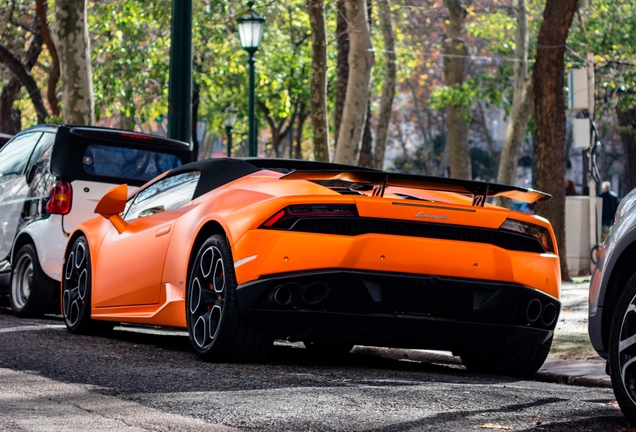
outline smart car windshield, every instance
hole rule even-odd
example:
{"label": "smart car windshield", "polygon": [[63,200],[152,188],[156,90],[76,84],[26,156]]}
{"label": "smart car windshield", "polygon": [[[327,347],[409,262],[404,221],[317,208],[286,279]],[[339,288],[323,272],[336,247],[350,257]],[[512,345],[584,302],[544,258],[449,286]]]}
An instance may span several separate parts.
{"label": "smart car windshield", "polygon": [[182,162],[176,155],[147,150],[94,144],[88,146],[83,157],[82,164],[84,170],[87,174],[124,179],[147,181],[170,169],[180,166]]}

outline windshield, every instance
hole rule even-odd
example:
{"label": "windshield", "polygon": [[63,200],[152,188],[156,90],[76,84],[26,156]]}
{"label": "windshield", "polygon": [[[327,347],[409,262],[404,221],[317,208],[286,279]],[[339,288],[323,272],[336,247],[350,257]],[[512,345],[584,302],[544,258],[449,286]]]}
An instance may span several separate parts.
{"label": "windshield", "polygon": [[176,155],[147,150],[103,145],[89,145],[84,153],[82,164],[85,173],[93,175],[116,178],[122,180],[135,180],[145,182],[168,170],[179,166],[183,163]]}

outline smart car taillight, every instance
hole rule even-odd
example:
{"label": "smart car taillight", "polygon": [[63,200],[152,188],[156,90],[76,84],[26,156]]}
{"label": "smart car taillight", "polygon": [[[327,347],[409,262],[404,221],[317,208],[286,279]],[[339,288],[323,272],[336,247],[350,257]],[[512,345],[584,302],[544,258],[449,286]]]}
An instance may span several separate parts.
{"label": "smart car taillight", "polygon": [[72,201],[72,188],[69,182],[62,180],[55,181],[51,190],[51,196],[46,205],[46,211],[51,214],[59,214],[64,215],[70,212]]}
{"label": "smart car taillight", "polygon": [[286,207],[275,214],[260,227],[265,228],[279,228],[286,229],[291,227],[296,220],[303,218],[341,217],[358,216],[356,205],[317,204],[313,205],[295,205]]}
{"label": "smart car taillight", "polygon": [[553,253],[555,252],[553,243],[548,229],[544,227],[519,221],[512,219],[506,219],[499,229],[515,232],[532,237],[539,241],[544,250],[544,251]]}

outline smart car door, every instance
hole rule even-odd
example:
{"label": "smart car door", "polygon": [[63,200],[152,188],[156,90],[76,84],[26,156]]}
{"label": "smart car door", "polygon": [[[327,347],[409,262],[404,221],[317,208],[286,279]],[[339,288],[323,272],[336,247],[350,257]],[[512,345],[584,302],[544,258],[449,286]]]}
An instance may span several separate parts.
{"label": "smart car door", "polygon": [[29,190],[25,175],[25,169],[36,145],[42,134],[41,132],[28,132],[18,136],[4,146],[0,152],[0,260],[5,259],[8,255],[12,245]]}
{"label": "smart car door", "polygon": [[188,172],[177,175],[165,177],[141,190],[130,200],[124,215],[127,225],[121,234],[113,226],[106,235],[99,250],[94,278],[93,298],[95,307],[108,307],[158,304],[160,300],[162,275],[167,250],[176,219],[186,210],[183,206],[191,201],[199,178],[199,172]]}

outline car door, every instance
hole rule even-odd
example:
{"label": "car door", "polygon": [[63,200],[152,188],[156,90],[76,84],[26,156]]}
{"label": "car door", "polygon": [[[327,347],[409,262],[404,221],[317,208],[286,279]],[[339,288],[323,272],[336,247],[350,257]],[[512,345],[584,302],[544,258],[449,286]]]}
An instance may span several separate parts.
{"label": "car door", "polygon": [[165,258],[176,219],[187,209],[183,206],[191,202],[199,177],[199,172],[187,172],[181,174],[165,177],[139,191],[127,204],[124,216],[127,226],[121,234],[112,226],[105,236],[100,247],[94,274],[93,303],[94,307],[106,307],[148,305],[160,303],[161,283]]}
{"label": "car door", "polygon": [[0,150],[0,260],[5,259],[9,254],[16,232],[28,193],[29,189],[25,176],[25,169],[36,145],[42,134],[41,132],[29,132],[17,136]]}

